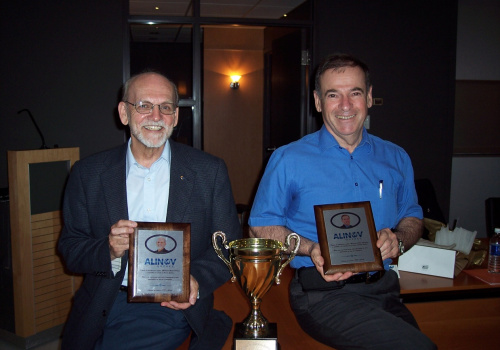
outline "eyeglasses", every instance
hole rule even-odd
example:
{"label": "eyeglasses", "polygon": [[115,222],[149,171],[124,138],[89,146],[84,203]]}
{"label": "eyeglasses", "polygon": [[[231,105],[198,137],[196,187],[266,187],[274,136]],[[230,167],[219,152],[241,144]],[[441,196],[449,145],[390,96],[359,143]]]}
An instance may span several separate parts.
{"label": "eyeglasses", "polygon": [[154,107],[158,105],[160,113],[166,115],[171,115],[175,113],[174,103],[165,102],[160,104],[154,104],[150,102],[146,101],[139,101],[138,103],[134,104],[128,101],[122,101],[133,106],[134,106],[136,111],[141,114],[148,114],[152,113]]}

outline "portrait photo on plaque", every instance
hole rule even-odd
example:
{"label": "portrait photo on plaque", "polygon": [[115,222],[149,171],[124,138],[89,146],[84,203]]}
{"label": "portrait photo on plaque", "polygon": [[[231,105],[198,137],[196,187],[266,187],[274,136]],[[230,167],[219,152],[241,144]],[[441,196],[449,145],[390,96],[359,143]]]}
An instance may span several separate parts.
{"label": "portrait photo on plaque", "polygon": [[190,266],[190,223],[171,223],[139,222],[130,238],[128,281],[128,302],[158,302],[167,301],[188,302],[189,298]]}
{"label": "portrait photo on plaque", "polygon": [[384,269],[382,260],[380,250],[376,245],[377,239],[377,234],[372,213],[370,202],[367,201],[363,202],[358,202],[322,205],[315,205],[314,208],[320,248],[322,257],[324,258],[324,274],[333,274],[339,272],[364,272],[380,270]]}

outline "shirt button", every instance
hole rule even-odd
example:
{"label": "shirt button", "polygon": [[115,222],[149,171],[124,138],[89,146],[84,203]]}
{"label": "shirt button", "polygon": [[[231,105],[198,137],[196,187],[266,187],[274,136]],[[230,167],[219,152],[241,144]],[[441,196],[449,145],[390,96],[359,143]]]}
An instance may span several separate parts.
{"label": "shirt button", "polygon": [[355,186],[358,186],[358,183],[356,181]]}
{"label": "shirt button", "polygon": [[151,178],[149,177],[148,176],[147,181],[151,181]]}

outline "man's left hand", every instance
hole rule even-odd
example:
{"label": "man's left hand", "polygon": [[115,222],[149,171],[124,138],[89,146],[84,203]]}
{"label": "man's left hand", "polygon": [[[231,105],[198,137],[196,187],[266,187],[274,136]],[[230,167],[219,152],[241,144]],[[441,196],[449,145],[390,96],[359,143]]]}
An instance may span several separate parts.
{"label": "man's left hand", "polygon": [[343,272],[339,272],[332,275],[325,275],[323,267],[324,265],[324,259],[321,255],[320,247],[318,243],[313,243],[310,254],[311,259],[315,266],[317,270],[323,278],[324,280],[328,282],[345,280],[349,278],[354,274],[350,271]]}
{"label": "man's left hand", "polygon": [[199,285],[195,278],[191,275],[190,276],[190,289],[189,302],[182,302],[182,303],[174,301],[169,301],[161,302],[161,306],[167,307],[174,310],[184,310],[195,304],[198,296],[199,286]]}
{"label": "man's left hand", "polygon": [[377,232],[378,239],[376,245],[380,249],[383,260],[390,258],[395,258],[399,256],[398,238],[394,232],[388,228],[385,228]]}

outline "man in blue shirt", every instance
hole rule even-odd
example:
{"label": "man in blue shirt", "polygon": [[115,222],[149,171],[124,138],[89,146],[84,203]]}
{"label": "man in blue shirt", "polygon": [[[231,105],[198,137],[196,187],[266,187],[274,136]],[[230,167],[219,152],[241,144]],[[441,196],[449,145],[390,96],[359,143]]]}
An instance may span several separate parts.
{"label": "man in blue shirt", "polygon": [[[323,273],[324,262],[319,246],[313,205],[367,201],[371,203],[378,239],[376,243],[387,270],[391,258],[397,257],[416,243],[423,233],[422,211],[417,202],[412,166],[408,154],[398,146],[367,133],[363,125],[372,104],[372,89],[367,65],[350,55],[339,54],[330,56],[320,65],[316,74],[314,97],[316,109],[322,114],[324,124],[320,130],[297,141],[279,148],[272,155],[258,189],[249,220],[252,236],[283,240],[292,231],[302,236],[298,255],[290,264],[299,271],[290,286],[290,301],[299,323],[306,332],[319,341],[338,349],[436,349],[435,345],[419,330],[415,319],[399,299],[399,282],[395,272],[355,275],[350,270],[329,275]],[[313,283],[301,277],[303,271],[320,278]]]}

